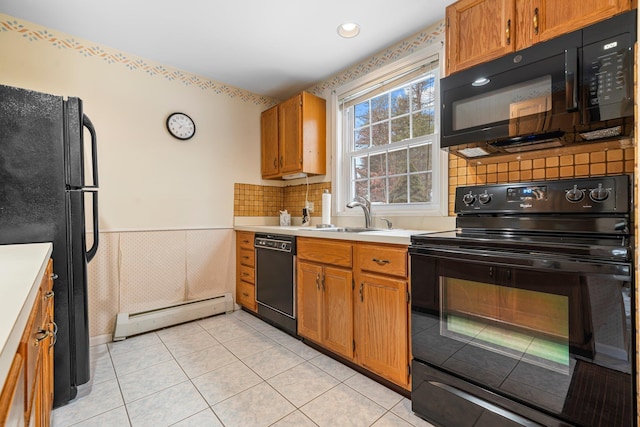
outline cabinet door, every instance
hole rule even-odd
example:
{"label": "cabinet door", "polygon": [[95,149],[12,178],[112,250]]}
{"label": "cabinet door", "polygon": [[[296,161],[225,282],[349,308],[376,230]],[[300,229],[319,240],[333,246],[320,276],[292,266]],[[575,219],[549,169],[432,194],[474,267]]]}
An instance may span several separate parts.
{"label": "cabinet door", "polygon": [[356,292],[356,346],[357,360],[360,365],[395,383],[404,387],[408,386],[409,377],[408,364],[409,366],[407,281],[368,274],[361,274]]}
{"label": "cabinet door", "polygon": [[298,261],[297,268],[297,305],[298,327],[298,334],[319,343],[321,342],[321,282],[323,271],[320,265],[310,263],[302,261]]}
{"label": "cabinet door", "polygon": [[275,106],[261,113],[261,166],[263,178],[278,176],[279,172],[279,150],[278,112],[278,106]]}
{"label": "cabinet door", "polygon": [[551,39],[560,35],[574,31],[628,10],[631,8],[631,0],[565,0],[561,1],[541,0],[517,0],[516,8],[518,16],[517,49],[525,48],[535,43]]}
{"label": "cabinet door", "polygon": [[278,113],[279,123],[279,158],[280,174],[286,174],[300,172],[302,169],[302,130],[301,115],[302,109],[301,100],[301,96],[298,95],[280,104]]}
{"label": "cabinet door", "polygon": [[321,281],[322,297],[322,342],[324,346],[336,353],[350,359],[353,357],[353,283],[351,270],[331,267],[325,267],[323,276]]}
{"label": "cabinet door", "polygon": [[15,356],[7,376],[4,386],[0,391],[0,425],[10,427],[24,426],[25,422],[25,406],[26,396],[25,385],[26,381],[25,376],[25,362],[22,354],[19,351]]}
{"label": "cabinet door", "polygon": [[461,0],[447,7],[446,12],[446,72],[449,74],[489,60],[502,56],[515,50],[515,23],[514,18],[515,0]]}

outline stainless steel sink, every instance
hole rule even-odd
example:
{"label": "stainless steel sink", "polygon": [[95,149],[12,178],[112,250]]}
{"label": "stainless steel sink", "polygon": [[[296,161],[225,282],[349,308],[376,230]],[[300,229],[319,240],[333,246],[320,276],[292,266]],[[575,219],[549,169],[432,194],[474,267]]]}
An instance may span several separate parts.
{"label": "stainless steel sink", "polygon": [[376,228],[354,227],[329,227],[325,228],[308,229],[320,232],[329,232],[350,233],[356,233],[374,231],[380,231],[381,229]]}

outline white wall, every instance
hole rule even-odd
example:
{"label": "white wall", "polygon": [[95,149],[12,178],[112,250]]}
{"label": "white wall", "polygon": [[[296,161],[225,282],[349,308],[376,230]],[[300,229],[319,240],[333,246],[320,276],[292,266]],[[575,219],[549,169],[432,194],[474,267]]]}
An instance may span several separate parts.
{"label": "white wall", "polygon": [[[96,127],[98,138],[101,243],[96,258],[89,265],[89,298],[90,336],[109,336],[117,312],[134,312],[234,291],[235,285],[233,223],[233,191],[235,182],[260,184],[260,112],[273,104],[274,100],[152,62],[141,58],[5,15],[0,14],[0,83],[54,94],[81,97],[85,111]],[[196,121],[196,137],[185,142],[172,138],[165,129],[165,118],[173,111],[184,111]]]}

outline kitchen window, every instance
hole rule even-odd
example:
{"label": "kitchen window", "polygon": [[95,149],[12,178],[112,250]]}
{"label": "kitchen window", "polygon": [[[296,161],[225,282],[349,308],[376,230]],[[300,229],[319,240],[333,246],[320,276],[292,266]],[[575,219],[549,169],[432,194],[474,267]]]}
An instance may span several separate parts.
{"label": "kitchen window", "polygon": [[442,204],[440,187],[445,182],[440,176],[440,170],[447,170],[441,165],[443,156],[439,149],[439,64],[437,55],[424,58],[420,60],[397,65],[377,79],[353,85],[337,97],[337,117],[341,130],[338,135],[339,162],[336,169],[340,177],[338,190],[340,207],[358,196],[369,198],[376,211],[390,213],[440,211]]}

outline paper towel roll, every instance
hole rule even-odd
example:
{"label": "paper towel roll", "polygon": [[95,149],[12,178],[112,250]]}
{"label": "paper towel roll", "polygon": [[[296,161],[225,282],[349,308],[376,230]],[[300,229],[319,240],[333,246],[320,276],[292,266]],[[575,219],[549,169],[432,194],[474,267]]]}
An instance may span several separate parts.
{"label": "paper towel roll", "polygon": [[322,224],[326,225],[331,224],[331,194],[325,189],[322,195]]}

